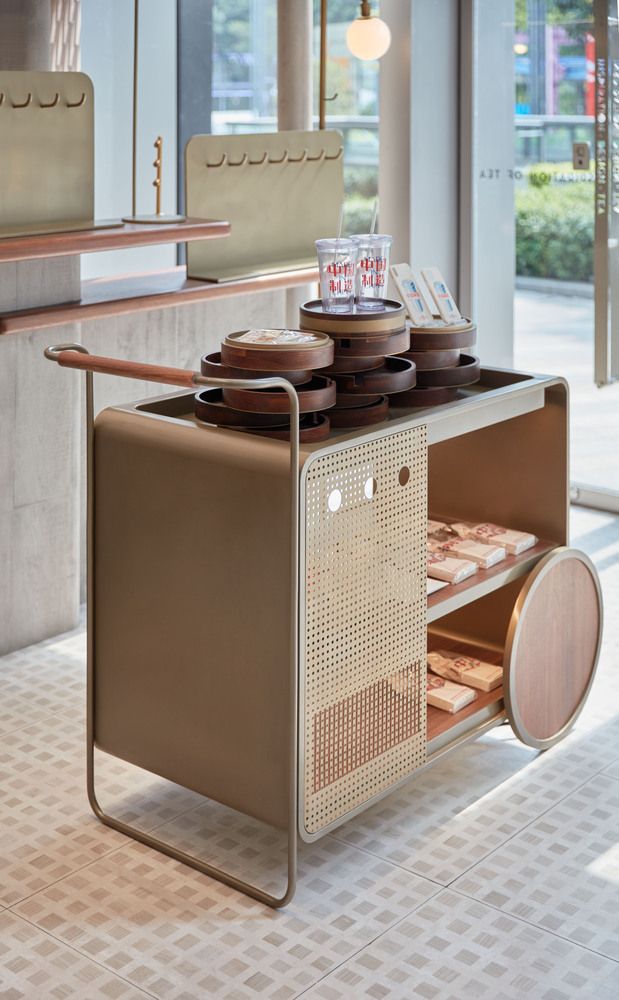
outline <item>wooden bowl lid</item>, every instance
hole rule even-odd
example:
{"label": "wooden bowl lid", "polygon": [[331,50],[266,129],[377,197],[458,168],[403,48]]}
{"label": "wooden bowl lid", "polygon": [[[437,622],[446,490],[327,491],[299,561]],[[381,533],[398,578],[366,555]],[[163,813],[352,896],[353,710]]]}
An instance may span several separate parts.
{"label": "wooden bowl lid", "polygon": [[339,336],[347,335],[367,337],[386,334],[405,325],[405,307],[400,301],[384,299],[384,310],[373,312],[355,311],[347,313],[333,313],[324,311],[321,299],[309,301],[300,307],[300,327],[304,330],[316,330]]}
{"label": "wooden bowl lid", "polygon": [[203,422],[220,426],[245,426],[250,424],[256,427],[272,426],[282,422],[281,414],[265,413],[249,413],[232,408],[224,403],[222,389],[204,389],[196,394],[194,400],[194,411],[196,418]]}
{"label": "wooden bowl lid", "polygon": [[339,356],[336,350],[336,353],[333,364],[328,367],[321,370],[321,374],[330,375],[344,373],[348,374],[363,371],[367,371],[382,367],[384,363],[384,356],[371,357],[359,356]]}
{"label": "wooden bowl lid", "polygon": [[[284,330],[262,331],[251,331],[245,330],[229,334],[221,344],[221,360],[225,365],[254,371],[273,372],[315,369],[325,367],[332,363],[334,354],[334,344],[326,333],[311,331],[290,331]],[[260,335],[265,333],[298,334],[298,340],[268,343],[254,342],[245,338],[252,334]]]}
{"label": "wooden bowl lid", "polygon": [[389,405],[388,396],[381,395],[373,402],[354,407],[334,408],[328,412],[332,428],[354,428],[367,426],[382,422],[387,419]]}
{"label": "wooden bowl lid", "polygon": [[391,402],[393,406],[401,407],[405,408],[410,407],[429,407],[451,402],[457,398],[458,390],[456,387],[417,387],[408,391],[396,394],[391,397]]}
{"label": "wooden bowl lid", "polygon": [[[222,364],[220,351],[205,355],[201,359],[201,374],[207,377],[222,378],[245,379],[265,377],[272,377],[273,373],[264,371],[241,369]],[[309,369],[299,371],[281,371],[276,374],[295,385],[309,381],[313,375]]]}
{"label": "wooden bowl lid", "polygon": [[[226,404],[238,410],[249,412],[288,414],[290,410],[290,398],[284,389],[241,389],[230,387],[223,389],[223,399]],[[301,414],[330,408],[336,401],[336,384],[332,379],[319,375],[314,375],[308,382],[298,385],[296,389]]]}
{"label": "wooden bowl lid", "polygon": [[373,370],[349,374],[337,374],[333,376],[338,388],[338,406],[341,393],[366,395],[371,394],[386,394],[404,391],[413,388],[416,383],[416,367],[414,363],[404,358],[398,357],[386,357],[383,366]]}
{"label": "wooden bowl lid", "polygon": [[458,366],[460,357],[460,349],[448,349],[450,350],[414,351],[405,352],[402,356],[413,361],[419,371]]}
{"label": "wooden bowl lid", "polygon": [[462,386],[474,384],[480,377],[480,360],[472,355],[460,354],[459,365],[450,367],[425,370],[420,370],[418,374],[417,383],[419,387],[450,386]]}
{"label": "wooden bowl lid", "polygon": [[[326,414],[316,413],[303,415],[300,422],[299,437],[300,444],[308,444],[321,442],[329,438],[330,430],[330,420]],[[290,424],[286,423],[271,427],[258,428],[249,426],[244,427],[238,426],[227,428],[230,430],[243,431],[247,433],[288,441],[290,436]]]}
{"label": "wooden bowl lid", "polygon": [[465,325],[441,326],[424,328],[412,326],[409,322],[407,326],[410,334],[410,351],[465,349],[473,347],[476,341],[477,330],[475,325],[468,320]]}
{"label": "wooden bowl lid", "polygon": [[333,341],[335,345],[335,357],[340,360],[352,357],[370,357],[374,358],[380,354],[384,357],[399,354],[409,350],[410,340],[407,328],[403,327],[399,330],[385,336],[368,339],[360,337],[334,336]]}

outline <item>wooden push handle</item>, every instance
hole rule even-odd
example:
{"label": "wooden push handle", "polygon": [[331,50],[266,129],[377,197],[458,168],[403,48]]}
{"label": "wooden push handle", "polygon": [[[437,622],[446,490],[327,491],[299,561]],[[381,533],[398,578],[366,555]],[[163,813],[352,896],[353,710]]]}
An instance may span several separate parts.
{"label": "wooden push handle", "polygon": [[60,366],[78,369],[87,371],[160,383],[195,388],[196,384],[195,378],[200,374],[188,369],[182,369],[97,356],[79,352],[75,350],[62,350],[55,355],[55,359]]}

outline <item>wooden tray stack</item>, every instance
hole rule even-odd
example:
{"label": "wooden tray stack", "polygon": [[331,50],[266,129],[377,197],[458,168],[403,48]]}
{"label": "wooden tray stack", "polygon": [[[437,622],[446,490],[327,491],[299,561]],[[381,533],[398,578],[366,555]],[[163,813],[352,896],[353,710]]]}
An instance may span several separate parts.
{"label": "wooden tray stack", "polygon": [[480,360],[469,352],[476,343],[476,327],[471,321],[465,320],[461,325],[440,326],[423,328],[408,325],[409,345],[403,357],[413,362],[417,369],[416,387],[398,394],[392,398],[393,405],[405,407],[425,407],[443,404],[457,398],[458,388],[474,384],[480,377]]}
{"label": "wooden tray stack", "polygon": [[379,312],[326,313],[320,300],[313,300],[300,307],[300,330],[330,335],[335,345],[334,360],[330,367],[324,369],[324,374],[332,378],[337,388],[336,404],[329,412],[330,425],[335,428],[351,428],[367,426],[381,422],[387,418],[390,396],[412,390],[416,383],[416,365],[412,359],[397,356],[410,349],[410,337],[406,327],[404,306],[395,300],[385,300],[384,309]]}
{"label": "wooden tray stack", "polygon": [[[203,356],[201,360],[202,375],[218,378],[246,379],[282,376],[296,387],[301,412],[300,441],[310,443],[325,440],[330,432],[329,418],[323,411],[332,408],[336,399],[335,381],[319,372],[333,364],[334,348],[332,340],[323,332],[274,331],[241,331],[228,335],[222,343],[221,352]],[[289,397],[283,389],[251,389],[230,387],[223,389],[208,389],[197,393],[195,411],[197,418],[221,427],[288,440],[290,428],[289,413]],[[277,342],[278,335],[289,338],[287,342]],[[274,342],[267,342],[271,335]]]}

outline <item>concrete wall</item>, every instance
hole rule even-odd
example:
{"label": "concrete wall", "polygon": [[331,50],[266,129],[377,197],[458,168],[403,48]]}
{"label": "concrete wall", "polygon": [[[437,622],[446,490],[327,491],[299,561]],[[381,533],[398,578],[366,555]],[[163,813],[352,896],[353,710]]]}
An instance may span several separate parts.
{"label": "concrete wall", "polygon": [[[0,337],[0,590],[0,654],[74,627],[78,622],[80,597],[84,598],[85,522],[83,445],[84,375],[59,368],[42,357],[47,344],[79,341],[94,353],[183,367],[199,367],[200,354],[217,349],[223,336],[229,331],[253,325],[283,325],[286,292],[280,291],[217,301],[28,333]],[[129,380],[100,377],[96,379],[95,400],[98,411],[104,406],[160,394],[166,388]],[[0,273],[0,290],[8,281]]]}

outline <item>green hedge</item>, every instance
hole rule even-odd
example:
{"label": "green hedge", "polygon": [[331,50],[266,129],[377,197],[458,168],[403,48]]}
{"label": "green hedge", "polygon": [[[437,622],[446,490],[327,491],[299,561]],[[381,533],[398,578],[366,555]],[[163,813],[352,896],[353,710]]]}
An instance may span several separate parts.
{"label": "green hedge", "polygon": [[[593,273],[594,185],[591,179],[560,183],[560,175],[575,176],[570,163],[549,164],[541,162],[530,169],[525,184],[515,186],[516,237],[516,271],[517,275],[573,281],[591,282]],[[368,197],[369,183],[359,170],[347,187],[350,193],[347,199],[343,231],[348,234],[367,232],[370,225],[375,197]],[[368,183],[367,191],[361,180]]]}
{"label": "green hedge", "polygon": [[587,180],[557,184],[556,174],[574,175],[571,164],[539,164],[528,173],[528,185],[516,188],[515,199],[516,225],[516,271],[518,275],[573,281],[591,281],[593,270],[593,236],[594,222],[593,181]]}

